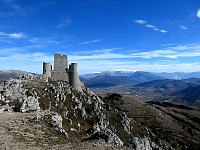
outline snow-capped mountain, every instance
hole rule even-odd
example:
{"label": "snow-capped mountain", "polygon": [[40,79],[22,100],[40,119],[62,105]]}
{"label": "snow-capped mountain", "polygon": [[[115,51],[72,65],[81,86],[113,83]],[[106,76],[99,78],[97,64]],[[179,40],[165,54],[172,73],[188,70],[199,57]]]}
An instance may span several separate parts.
{"label": "snow-capped mountain", "polygon": [[130,76],[136,72],[136,70],[121,69],[117,69],[115,70],[110,70],[99,72],[90,73],[90,74],[81,75],[81,77],[87,79],[95,77],[102,75],[118,76]]}
{"label": "snow-capped mountain", "polygon": [[[95,77],[102,75],[119,76],[128,76],[128,77],[133,75],[134,74],[138,72],[143,73],[141,72],[146,72],[144,71],[129,70],[125,69],[118,69],[114,70],[110,70],[99,72],[92,73],[83,75],[80,76],[86,79],[92,78]],[[149,73],[168,79],[175,79],[177,80],[193,78],[200,78],[200,72],[188,72],[190,73],[182,72],[177,72],[169,73],[165,72],[159,73],[149,72]]]}

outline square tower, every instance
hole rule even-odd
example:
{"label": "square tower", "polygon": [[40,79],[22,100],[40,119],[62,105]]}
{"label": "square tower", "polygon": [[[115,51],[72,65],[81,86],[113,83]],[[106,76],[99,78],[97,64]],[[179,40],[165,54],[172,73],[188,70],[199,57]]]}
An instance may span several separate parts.
{"label": "square tower", "polygon": [[61,58],[61,69],[64,70],[68,69],[68,60],[67,55],[62,55]]}
{"label": "square tower", "polygon": [[68,81],[68,76],[67,72],[68,66],[68,60],[67,55],[55,54],[54,55],[54,70],[52,72],[52,76],[54,80],[59,80]]}
{"label": "square tower", "polygon": [[61,55],[59,54],[54,54],[54,70],[56,71],[60,70],[59,71],[63,70],[61,68],[61,61],[62,63]]}

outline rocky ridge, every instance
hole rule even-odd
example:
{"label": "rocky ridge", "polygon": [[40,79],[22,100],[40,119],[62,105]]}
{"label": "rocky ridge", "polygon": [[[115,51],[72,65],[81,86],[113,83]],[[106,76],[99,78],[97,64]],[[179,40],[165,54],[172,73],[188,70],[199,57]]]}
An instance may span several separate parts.
{"label": "rocky ridge", "polygon": [[[2,111],[11,111],[12,109],[18,112],[22,112],[29,115],[32,111],[36,114],[27,116],[25,120],[27,126],[29,126],[26,132],[27,134],[23,138],[25,139],[30,138],[34,140],[36,135],[28,136],[32,130],[31,126],[33,125],[39,127],[41,131],[41,135],[40,139],[44,139],[50,136],[55,137],[51,143],[44,141],[37,142],[36,148],[42,145],[50,146],[53,144],[63,144],[73,142],[87,142],[102,141],[106,144],[115,145],[125,149],[126,148],[139,150],[162,149],[171,149],[169,143],[159,140],[146,126],[142,125],[133,119],[128,117],[126,113],[111,106],[107,106],[104,101],[87,88],[83,86],[81,91],[74,90],[67,82],[57,81],[50,81],[47,77],[38,75],[28,75],[18,79],[11,79],[0,84],[0,99]],[[139,132],[135,132],[136,128]],[[18,126],[16,123],[14,126]],[[9,128],[8,130],[13,130]]]}

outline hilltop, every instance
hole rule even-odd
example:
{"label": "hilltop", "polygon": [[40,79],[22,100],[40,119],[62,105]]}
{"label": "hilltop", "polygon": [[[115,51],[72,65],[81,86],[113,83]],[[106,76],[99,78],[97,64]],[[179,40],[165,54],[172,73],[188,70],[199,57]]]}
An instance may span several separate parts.
{"label": "hilltop", "polygon": [[[25,76],[19,79],[12,79],[5,81],[0,85],[1,96],[1,104],[2,118],[6,117],[3,115],[9,115],[9,113],[16,114],[16,118],[12,116],[13,120],[6,125],[6,123],[2,127],[6,134],[13,137],[16,141],[24,143],[27,145],[39,148],[45,147],[50,149],[56,145],[64,145],[67,143],[71,144],[76,143],[89,142],[102,141],[104,146],[106,143],[110,145],[109,147],[115,146],[124,147],[142,147],[149,150],[152,147],[170,147],[170,145],[165,141],[156,142],[157,137],[152,137],[149,135],[153,134],[147,126],[142,125],[134,119],[128,117],[125,112],[116,107],[112,106],[112,104],[107,103],[105,99],[103,100],[87,88],[82,85],[82,91],[74,90],[67,82],[61,81],[52,81],[44,76],[36,75],[31,76]],[[113,99],[112,95],[106,98],[109,99]],[[18,112],[25,113],[21,116]],[[117,98],[121,99],[120,96],[113,98]],[[20,130],[16,131],[19,127],[20,125]],[[12,143],[11,139],[10,143]]]}
{"label": "hilltop", "polygon": [[169,103],[142,102],[139,98],[134,96],[117,94],[118,93],[100,94],[97,95],[83,85],[81,91],[74,90],[67,81],[54,81],[49,79],[45,76],[37,75],[28,75],[17,79],[12,79],[5,81],[0,84],[1,119],[0,124],[2,138],[7,140],[0,140],[1,145],[5,148],[12,147],[15,149],[27,149],[31,147],[35,149],[98,149],[143,149],[147,150],[156,149],[174,149],[179,150],[187,148],[192,149],[199,149],[200,129],[199,122],[200,110],[192,107],[184,107],[180,105],[173,105]]}

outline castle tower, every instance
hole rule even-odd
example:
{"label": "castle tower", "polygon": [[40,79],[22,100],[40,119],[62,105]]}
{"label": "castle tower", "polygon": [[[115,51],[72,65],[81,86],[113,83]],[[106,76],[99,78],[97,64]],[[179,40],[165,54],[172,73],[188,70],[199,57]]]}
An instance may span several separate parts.
{"label": "castle tower", "polygon": [[43,62],[43,74],[47,76],[47,77],[51,77],[52,65],[49,63],[47,63]]}
{"label": "castle tower", "polygon": [[67,55],[62,55],[61,58],[61,69],[64,70],[68,69],[68,59]]}
{"label": "castle tower", "polygon": [[72,63],[69,67],[69,80],[70,84],[75,90],[82,91],[81,86],[81,84],[78,73],[78,63]]}
{"label": "castle tower", "polygon": [[54,69],[55,71],[59,70],[60,72],[61,68],[61,55],[59,54],[54,54]]}
{"label": "castle tower", "polygon": [[52,77],[54,80],[69,81],[67,73],[68,64],[68,60],[67,55],[55,54],[54,55],[54,70],[52,72]]}

